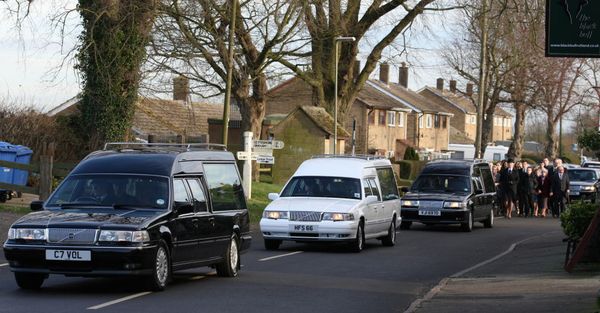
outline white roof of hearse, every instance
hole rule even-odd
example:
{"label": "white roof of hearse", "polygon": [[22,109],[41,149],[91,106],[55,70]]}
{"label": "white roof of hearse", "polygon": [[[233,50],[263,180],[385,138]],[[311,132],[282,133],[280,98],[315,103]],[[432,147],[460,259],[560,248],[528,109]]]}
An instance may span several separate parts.
{"label": "white roof of hearse", "polygon": [[376,167],[390,166],[391,162],[387,159],[383,157],[377,156],[326,155],[319,156],[315,156],[311,159],[304,161],[295,172],[293,176],[319,176],[338,177],[361,178],[366,175],[373,175],[376,173],[372,169]]}

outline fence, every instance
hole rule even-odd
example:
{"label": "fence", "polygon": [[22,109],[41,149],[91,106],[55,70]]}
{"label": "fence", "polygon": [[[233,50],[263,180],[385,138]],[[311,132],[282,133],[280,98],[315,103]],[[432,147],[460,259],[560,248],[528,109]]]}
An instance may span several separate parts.
{"label": "fence", "polygon": [[54,163],[53,159],[55,150],[55,143],[44,144],[42,153],[40,155],[38,163],[26,164],[4,161],[0,161],[0,167],[12,168],[13,169],[29,171],[31,173],[39,173],[39,181],[36,186],[24,186],[4,183],[0,182],[0,189],[3,189],[32,194],[39,195],[40,200],[46,200],[50,195],[52,191],[54,177],[65,177],[77,165],[74,163]]}

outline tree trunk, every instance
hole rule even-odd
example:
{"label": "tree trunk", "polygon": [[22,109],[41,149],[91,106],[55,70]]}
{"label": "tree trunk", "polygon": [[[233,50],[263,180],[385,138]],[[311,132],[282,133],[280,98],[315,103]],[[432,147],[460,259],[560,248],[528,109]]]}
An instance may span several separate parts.
{"label": "tree trunk", "polygon": [[526,106],[523,102],[518,102],[514,104],[515,112],[516,112],[515,117],[514,127],[515,129],[514,136],[507,154],[509,158],[517,159],[521,158],[523,150],[524,141],[525,133],[525,116]]}
{"label": "tree trunk", "polygon": [[546,137],[547,141],[546,150],[546,157],[553,159],[557,157],[558,145],[558,139],[556,133],[556,123],[553,118],[553,117],[549,115],[548,117],[547,126],[547,132]]}
{"label": "tree trunk", "polygon": [[[248,97],[240,99],[240,111],[242,118],[242,132],[247,131],[251,131],[253,134],[253,139],[257,140],[261,139],[262,124],[265,116],[266,108],[266,100],[265,95],[267,91],[266,75],[258,75],[260,76],[252,81],[253,94]],[[253,161],[252,172],[253,181],[258,182],[260,177],[259,164]]]}
{"label": "tree trunk", "polygon": [[485,111],[485,117],[483,122],[481,146],[480,149],[482,157],[483,156],[487,147],[487,145],[492,139],[493,141],[492,135],[493,129],[494,115],[496,104],[492,102],[488,106]]}

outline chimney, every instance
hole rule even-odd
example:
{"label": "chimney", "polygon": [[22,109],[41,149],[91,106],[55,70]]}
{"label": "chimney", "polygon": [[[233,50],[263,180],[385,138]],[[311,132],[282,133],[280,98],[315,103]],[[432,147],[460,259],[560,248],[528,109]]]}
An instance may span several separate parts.
{"label": "chimney", "polygon": [[405,62],[403,62],[402,61],[401,66],[399,69],[399,84],[405,88],[407,88],[408,82],[408,67],[407,67]]}
{"label": "chimney", "polygon": [[457,89],[457,84],[456,80],[450,80],[449,85],[450,90],[452,93],[456,93]]}
{"label": "chimney", "polygon": [[442,78],[438,78],[436,82],[436,88],[441,91],[443,91],[444,85],[444,79]]}
{"label": "chimney", "polygon": [[361,67],[361,62],[357,59],[356,58],[354,65],[354,81],[356,81],[360,73]]}
{"label": "chimney", "polygon": [[389,64],[385,63],[382,63],[380,66],[380,75],[379,80],[386,84],[390,83],[389,82]]}
{"label": "chimney", "polygon": [[466,88],[466,95],[470,97],[473,95],[473,83],[467,83]]}
{"label": "chimney", "polygon": [[173,100],[176,100],[187,101],[189,96],[190,91],[189,88],[189,79],[185,77],[180,75],[180,76],[173,78]]}

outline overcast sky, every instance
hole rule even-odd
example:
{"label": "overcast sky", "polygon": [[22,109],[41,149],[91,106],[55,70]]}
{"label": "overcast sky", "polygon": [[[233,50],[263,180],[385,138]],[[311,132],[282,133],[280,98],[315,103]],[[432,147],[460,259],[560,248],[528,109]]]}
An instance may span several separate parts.
{"label": "overcast sky", "polygon": [[[33,105],[42,111],[46,111],[75,96],[80,90],[79,82],[73,66],[73,53],[69,54],[77,43],[77,37],[80,32],[79,24],[80,20],[76,11],[67,16],[65,34],[61,34],[61,28],[54,22],[57,14],[75,8],[77,0],[45,0],[32,2],[29,15],[22,24],[20,29],[15,26],[16,16],[4,11],[0,16],[0,73],[0,99],[7,100],[25,105]],[[413,31],[407,33],[408,53],[396,58],[398,50],[388,49],[384,55],[392,64],[391,81],[396,83],[398,78],[397,67],[402,61],[407,61],[411,69],[409,77],[409,88],[417,90],[426,85],[434,86],[436,77],[446,77],[448,71],[438,53],[442,42],[446,40],[452,32],[451,27],[452,14],[445,13],[445,18],[430,16],[419,20],[413,27]],[[432,30],[423,35],[422,30],[425,23]],[[371,76],[378,77],[378,68]]]}

